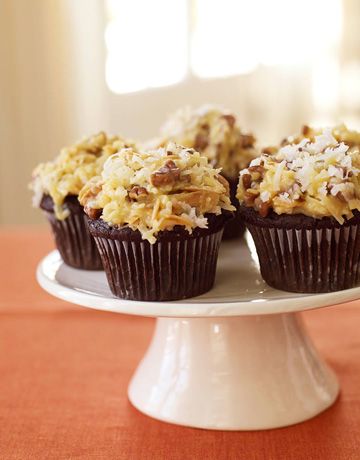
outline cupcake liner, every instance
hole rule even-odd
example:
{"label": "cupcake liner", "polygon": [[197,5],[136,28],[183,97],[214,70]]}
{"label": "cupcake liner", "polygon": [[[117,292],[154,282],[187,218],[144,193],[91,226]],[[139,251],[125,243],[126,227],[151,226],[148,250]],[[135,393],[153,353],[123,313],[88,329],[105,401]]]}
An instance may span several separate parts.
{"label": "cupcake liner", "polygon": [[176,300],[197,296],[206,292],[212,288],[215,278],[218,253],[223,231],[223,222],[220,228],[216,228],[212,231],[205,229],[198,229],[191,236],[186,230],[168,231],[161,232],[155,244],[151,244],[146,240],[142,240],[138,231],[115,229],[107,231],[103,222],[89,220],[89,228],[96,241],[111,290],[114,295],[118,297],[133,300],[155,301]]}
{"label": "cupcake liner", "polygon": [[48,199],[42,206],[52,229],[56,245],[64,262],[68,265],[75,268],[89,270],[103,270],[101,259],[95,242],[88,229],[87,222],[87,218],[80,204],[72,202],[69,208],[70,214],[65,220],[58,220],[51,209],[51,204]]}
{"label": "cupcake liner", "polygon": [[228,221],[225,225],[223,236],[223,240],[233,239],[242,237],[246,229],[243,219],[239,212],[238,207],[239,209],[239,203],[236,197],[237,188],[238,184],[238,178],[231,178],[224,176],[229,183],[230,193],[230,197],[232,205],[236,207],[236,211],[235,211],[233,219]]}
{"label": "cupcake liner", "polygon": [[253,237],[259,259],[261,273],[265,281],[272,287],[293,292],[316,293],[335,291],[354,287],[359,283],[360,273],[360,225],[356,219],[352,224],[350,220],[341,226],[330,225],[319,228],[279,228],[268,223],[265,227],[252,222],[246,224]]}

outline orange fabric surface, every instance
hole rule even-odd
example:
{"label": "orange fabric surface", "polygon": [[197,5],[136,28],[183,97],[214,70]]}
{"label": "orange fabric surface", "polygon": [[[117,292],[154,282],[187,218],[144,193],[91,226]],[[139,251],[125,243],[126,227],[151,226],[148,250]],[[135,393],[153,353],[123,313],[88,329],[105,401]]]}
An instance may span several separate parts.
{"label": "orange fabric surface", "polygon": [[35,279],[35,265],[52,247],[51,239],[46,229],[9,229],[0,232],[0,459],[164,459],[168,460],[199,459],[298,459],[351,460],[360,459],[360,302],[305,313],[305,319],[315,343],[339,376],[342,392],[338,402],[323,414],[307,422],[288,428],[259,432],[217,432],[179,427],[156,421],[136,411],[127,400],[126,391],[129,380],[151,337],[154,320],[93,311],[71,305],[51,297],[41,290]]}

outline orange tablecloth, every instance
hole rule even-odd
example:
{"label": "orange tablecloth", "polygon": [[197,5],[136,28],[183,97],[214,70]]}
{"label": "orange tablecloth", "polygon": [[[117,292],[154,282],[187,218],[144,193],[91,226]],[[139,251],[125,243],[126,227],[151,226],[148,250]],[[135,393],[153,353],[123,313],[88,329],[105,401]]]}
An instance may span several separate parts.
{"label": "orange tablecloth", "polygon": [[359,460],[360,454],[360,302],[305,313],[305,319],[317,346],[338,374],[342,389],[340,399],[331,409],[312,420],[289,428],[260,432],[216,432],[172,426],[149,418],[136,411],[127,400],[126,391],[129,380],[151,337],[154,320],[93,311],[67,304],[48,295],[39,288],[35,279],[35,265],[52,247],[51,238],[44,229],[9,229],[0,232],[0,459],[135,459],[247,459],[289,459]]}

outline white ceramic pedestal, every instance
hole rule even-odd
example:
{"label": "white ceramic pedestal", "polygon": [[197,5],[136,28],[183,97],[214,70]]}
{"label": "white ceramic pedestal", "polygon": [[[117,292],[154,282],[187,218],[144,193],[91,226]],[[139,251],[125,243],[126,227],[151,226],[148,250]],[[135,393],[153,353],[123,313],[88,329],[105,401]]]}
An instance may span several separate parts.
{"label": "white ceramic pedestal", "polygon": [[133,405],[146,414],[162,420],[183,425],[203,428],[233,430],[265,429],[290,425],[313,417],[331,405],[338,395],[338,384],[335,375],[321,359],[304,331],[301,320],[297,314],[269,315],[225,318],[185,319],[161,318],[157,320],[156,328],[152,342],[144,358],[140,364],[130,384],[129,397]]}
{"label": "white ceramic pedestal", "polygon": [[328,294],[310,295],[292,294],[272,289],[263,282],[259,273],[256,259],[245,245],[236,242],[222,244],[216,284],[212,291],[196,298],[175,302],[134,302],[114,298],[109,291],[103,272],[88,272],[72,269],[62,263],[57,251],[48,255],[38,266],[37,277],[43,288],[57,297],[88,307],[116,312],[159,317],[150,347],[137,369],[129,387],[129,397],[132,404],[142,412],[157,419],[177,424],[208,429],[241,430],[267,429],[289,425],[309,419],[329,407],[336,399],[339,389],[336,377],[317,353],[305,332],[298,312],[306,309],[330,305],[360,298],[360,287]]}

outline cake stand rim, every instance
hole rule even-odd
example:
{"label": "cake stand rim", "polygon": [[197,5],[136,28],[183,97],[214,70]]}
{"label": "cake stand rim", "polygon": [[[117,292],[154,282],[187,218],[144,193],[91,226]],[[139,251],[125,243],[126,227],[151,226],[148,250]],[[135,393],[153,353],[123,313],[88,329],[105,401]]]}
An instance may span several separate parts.
{"label": "cake stand rim", "polygon": [[55,279],[51,279],[45,272],[44,267],[48,260],[58,254],[58,250],[53,250],[41,259],[36,270],[37,281],[44,290],[53,296],[74,304],[93,309],[131,315],[153,317],[195,318],[218,317],[247,316],[275,314],[295,313],[318,308],[322,308],[356,300],[360,298],[360,286],[349,289],[327,293],[298,295],[298,297],[286,297],[287,291],[281,291],[283,297],[271,299],[255,298],[250,301],[210,302],[193,303],[168,301],[158,302],[136,301],[104,296],[95,293],[85,292],[63,285]]}

